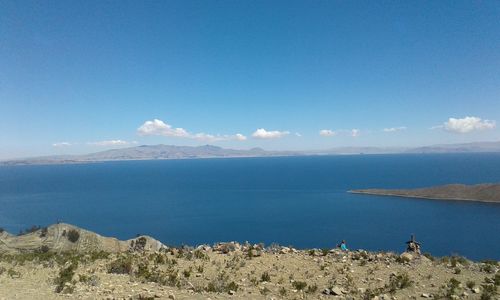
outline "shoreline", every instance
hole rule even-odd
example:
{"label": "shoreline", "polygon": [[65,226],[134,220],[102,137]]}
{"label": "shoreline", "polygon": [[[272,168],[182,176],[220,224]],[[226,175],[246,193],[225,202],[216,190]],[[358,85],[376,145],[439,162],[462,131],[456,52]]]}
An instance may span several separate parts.
{"label": "shoreline", "polygon": [[417,199],[433,200],[444,201],[451,201],[470,202],[474,202],[500,204],[500,201],[486,200],[473,199],[463,198],[441,197],[420,196],[416,195],[405,195],[387,192],[380,192],[361,190],[349,190],[348,193],[355,194],[361,194],[377,196],[384,196],[404,198]]}

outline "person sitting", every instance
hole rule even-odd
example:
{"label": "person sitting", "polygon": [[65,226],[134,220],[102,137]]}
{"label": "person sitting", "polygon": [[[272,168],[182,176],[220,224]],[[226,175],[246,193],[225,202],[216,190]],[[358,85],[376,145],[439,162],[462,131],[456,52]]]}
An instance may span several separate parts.
{"label": "person sitting", "polygon": [[341,240],[343,241],[338,245],[336,246],[338,247],[343,251],[348,251],[348,249],[346,245],[346,241],[345,240]]}

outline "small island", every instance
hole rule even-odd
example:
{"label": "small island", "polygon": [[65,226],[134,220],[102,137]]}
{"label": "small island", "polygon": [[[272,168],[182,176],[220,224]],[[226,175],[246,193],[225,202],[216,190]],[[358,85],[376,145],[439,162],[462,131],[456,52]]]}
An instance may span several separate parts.
{"label": "small island", "polygon": [[500,203],[500,184],[496,183],[497,184],[479,184],[475,185],[453,184],[432,187],[412,189],[358,189],[349,191],[350,193],[389,196],[432,199],[443,200],[449,200],[472,201],[485,202]]}

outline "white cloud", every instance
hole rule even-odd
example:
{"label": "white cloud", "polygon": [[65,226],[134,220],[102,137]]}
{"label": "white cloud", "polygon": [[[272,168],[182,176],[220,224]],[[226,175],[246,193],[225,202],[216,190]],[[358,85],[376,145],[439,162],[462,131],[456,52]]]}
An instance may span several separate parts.
{"label": "white cloud", "polygon": [[107,140],[95,142],[91,142],[87,143],[88,145],[99,146],[124,146],[138,143],[134,141],[131,142],[122,140],[117,139],[119,140]]}
{"label": "white cloud", "polygon": [[386,132],[393,132],[402,131],[407,129],[407,127],[403,126],[399,127],[384,128],[383,131]]}
{"label": "white cloud", "polygon": [[451,118],[440,127],[438,127],[450,132],[461,133],[468,133],[474,131],[478,131],[492,129],[496,127],[496,122],[491,120],[483,120],[477,117],[471,117],[467,116],[461,119]]}
{"label": "white cloud", "polygon": [[186,130],[182,128],[175,128],[159,119],[155,119],[151,121],[147,121],[137,129],[139,135],[144,136],[155,135],[171,137],[187,138],[202,141],[209,142],[226,141],[230,140],[243,141],[248,138],[242,134],[238,133],[234,135],[215,135],[203,133],[191,133]]}
{"label": "white cloud", "polygon": [[137,129],[138,133],[141,135],[158,135],[176,137],[188,137],[189,133],[182,128],[174,128],[170,125],[165,123],[161,120],[157,119],[152,120],[154,121],[147,121]]}
{"label": "white cloud", "polygon": [[324,137],[329,137],[334,136],[338,133],[332,130],[326,129],[324,129],[319,131],[319,135],[320,135]]}
{"label": "white cloud", "polygon": [[235,139],[240,141],[244,141],[247,140],[247,137],[242,134],[238,133],[235,135]]}
{"label": "white cloud", "polygon": [[294,134],[298,137],[302,137],[302,134],[298,132],[297,132]]}
{"label": "white cloud", "polygon": [[268,131],[263,128],[259,128],[261,129],[257,129],[252,135],[254,138],[263,139],[274,139],[283,137],[291,133],[288,131]]}
{"label": "white cloud", "polygon": [[72,146],[72,143],[66,142],[60,142],[56,143],[53,143],[52,146],[55,147],[65,147]]}
{"label": "white cloud", "polygon": [[358,129],[352,129],[351,132],[351,136],[354,137],[358,137],[360,134],[360,130]]}

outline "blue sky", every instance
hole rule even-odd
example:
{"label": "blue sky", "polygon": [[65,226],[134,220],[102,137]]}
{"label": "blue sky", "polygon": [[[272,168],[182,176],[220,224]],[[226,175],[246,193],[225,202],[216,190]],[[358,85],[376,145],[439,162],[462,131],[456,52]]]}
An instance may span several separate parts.
{"label": "blue sky", "polygon": [[414,146],[441,143],[500,140],[500,133],[497,124],[500,120],[500,1],[99,1],[0,1],[0,158],[69,153],[82,153],[141,144],[214,145],[241,149],[259,146],[268,149],[321,149],[340,146]]}

